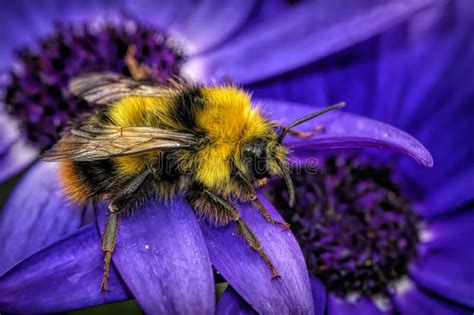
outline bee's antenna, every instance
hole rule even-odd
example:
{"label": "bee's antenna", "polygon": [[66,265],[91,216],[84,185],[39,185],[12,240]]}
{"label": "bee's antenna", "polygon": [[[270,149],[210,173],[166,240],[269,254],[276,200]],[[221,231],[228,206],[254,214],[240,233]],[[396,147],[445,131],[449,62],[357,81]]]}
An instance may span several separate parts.
{"label": "bee's antenna", "polygon": [[293,183],[287,167],[283,166],[281,162],[277,160],[277,163],[282,173],[282,176],[284,179],[288,189],[289,200],[288,203],[290,207],[293,207],[295,202],[295,191]]}
{"label": "bee's antenna", "polygon": [[300,118],[293,122],[283,128],[281,133],[280,134],[278,139],[279,143],[281,143],[290,130],[292,128],[300,124],[319,116],[333,110],[335,110],[345,106],[345,102],[341,102],[334,105],[325,108]]}

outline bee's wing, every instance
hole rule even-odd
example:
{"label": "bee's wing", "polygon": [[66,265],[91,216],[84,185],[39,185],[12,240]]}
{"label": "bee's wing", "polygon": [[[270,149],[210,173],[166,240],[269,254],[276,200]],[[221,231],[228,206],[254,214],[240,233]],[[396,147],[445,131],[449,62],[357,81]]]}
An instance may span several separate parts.
{"label": "bee's wing", "polygon": [[149,127],[120,127],[104,126],[92,124],[86,124],[73,129],[63,136],[57,144],[43,154],[42,159],[48,161],[92,161],[105,159],[118,156],[122,156],[140,153],[148,151],[165,151],[174,150],[182,148],[192,148],[198,144],[198,138],[191,134],[173,132],[157,128]]}
{"label": "bee's wing", "polygon": [[127,96],[133,95],[150,96],[164,96],[172,94],[174,91],[172,88],[134,80],[115,73],[107,72],[97,72],[93,73],[89,73],[72,79],[69,85],[69,91],[73,94],[86,100],[87,102],[99,104],[111,104]]}

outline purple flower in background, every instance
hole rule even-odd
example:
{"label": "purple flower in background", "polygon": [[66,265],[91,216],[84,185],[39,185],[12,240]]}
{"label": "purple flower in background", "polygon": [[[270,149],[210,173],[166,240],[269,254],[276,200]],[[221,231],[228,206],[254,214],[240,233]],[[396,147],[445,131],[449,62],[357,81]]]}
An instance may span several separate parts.
{"label": "purple flower in background", "polygon": [[[399,157],[379,152],[341,150],[341,152],[319,153],[318,173],[305,172],[295,177],[297,203],[292,210],[285,206],[287,198],[278,181],[268,186],[267,196],[290,224],[304,254],[311,277],[315,314],[470,314],[474,308],[474,247],[469,240],[474,228],[474,176],[473,171],[474,145],[465,138],[471,133],[474,120],[474,82],[465,76],[474,70],[474,40],[472,33],[474,14],[468,1],[456,1],[445,6],[423,13],[402,26],[350,49],[275,80],[254,86],[257,95],[285,97],[299,102],[322,103],[343,99],[353,105],[355,112],[386,121],[409,131],[424,143],[433,154],[436,163],[433,169],[420,168]],[[254,313],[252,308],[230,287],[218,303],[218,314]],[[310,150],[301,155],[314,157],[317,152]],[[305,89],[319,91],[310,95],[300,92]],[[289,121],[294,116],[288,112]]]}
{"label": "purple flower in background", "polygon": [[[19,15],[34,22],[38,33],[32,35],[25,29],[17,39],[11,35],[2,37],[3,54],[25,43],[29,48],[21,50],[12,71],[12,59],[7,55],[0,68],[8,73],[4,86],[5,107],[16,119],[15,123],[2,112],[0,176],[5,178],[21,169],[36,158],[38,151],[50,145],[66,122],[91,109],[67,95],[65,87],[71,77],[83,71],[111,70],[128,74],[124,59],[131,44],[136,47],[136,58],[152,69],[156,81],[163,82],[169,75],[183,75],[205,82],[233,81],[242,84],[256,84],[315,61],[362,41],[391,27],[437,1],[419,0],[402,3],[396,1],[348,3],[336,1],[273,6],[255,1],[215,3],[182,2],[179,6],[170,1],[157,6],[155,2],[69,5],[58,6],[48,2],[40,9],[17,1],[4,19],[14,27],[20,27]],[[99,294],[102,255],[99,239],[106,212],[102,207],[84,209],[66,202],[58,184],[55,165],[38,162],[24,177],[8,201],[0,221],[0,272],[6,272],[0,279],[0,310],[11,312],[56,312],[127,299],[135,297],[145,312],[214,313],[215,299],[212,265],[258,312],[312,312],[313,306],[308,275],[303,255],[292,233],[267,223],[262,217],[247,205],[241,205],[241,215],[255,231],[282,277],[272,282],[265,264],[236,234],[232,226],[217,228],[196,219],[189,206],[180,197],[170,205],[150,203],[134,215],[122,220],[109,282],[110,294]],[[432,158],[425,148],[408,134],[385,124],[356,115],[341,112],[328,114],[314,123],[325,125],[315,138],[303,140],[288,139],[296,159],[323,149],[373,147],[389,149],[409,155],[423,165],[431,166]],[[304,114],[311,108],[295,104],[284,104],[268,99],[257,101],[265,104],[273,119],[280,121]],[[115,11],[126,17],[102,19]],[[55,17],[63,23],[57,29],[50,28]],[[275,219],[280,216],[271,205],[266,203]],[[17,132],[16,123],[23,127],[23,133]]]}

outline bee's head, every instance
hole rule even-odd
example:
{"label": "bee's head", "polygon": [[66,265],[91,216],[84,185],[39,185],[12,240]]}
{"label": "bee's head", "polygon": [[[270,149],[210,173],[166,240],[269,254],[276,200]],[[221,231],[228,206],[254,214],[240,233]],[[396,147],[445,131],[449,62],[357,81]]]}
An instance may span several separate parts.
{"label": "bee's head", "polygon": [[312,119],[327,112],[344,106],[344,103],[340,103],[309,114],[299,119],[282,128],[282,130],[279,135],[273,134],[266,137],[258,137],[251,140],[244,145],[242,154],[247,170],[254,180],[264,179],[276,175],[281,175],[287,184],[289,196],[289,204],[292,208],[295,198],[295,194],[294,187],[292,182],[288,165],[288,149],[282,143],[290,129],[302,123]]}
{"label": "bee's head", "polygon": [[288,150],[278,142],[277,136],[273,138],[255,138],[248,142],[243,147],[243,158],[248,171],[255,180],[264,179],[281,173],[279,165],[286,165],[286,161]]}
{"label": "bee's head", "polygon": [[242,157],[246,168],[251,177],[254,181],[269,178],[278,175],[283,176],[288,185],[290,196],[290,204],[291,206],[293,201],[292,194],[294,197],[293,186],[291,180],[287,161],[288,149],[278,142],[278,136],[274,133],[271,137],[261,138],[255,138],[246,143],[243,147]]}

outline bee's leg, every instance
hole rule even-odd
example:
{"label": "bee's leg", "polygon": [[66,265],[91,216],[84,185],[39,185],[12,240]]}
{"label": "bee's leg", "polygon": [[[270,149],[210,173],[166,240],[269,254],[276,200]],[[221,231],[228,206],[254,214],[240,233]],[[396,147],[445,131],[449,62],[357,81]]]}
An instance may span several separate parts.
{"label": "bee's leg", "polygon": [[282,227],[286,230],[290,228],[291,225],[289,223],[278,221],[273,218],[265,207],[262,203],[257,197],[256,195],[252,200],[253,203],[268,222],[278,225]]}
{"label": "bee's leg", "polygon": [[250,181],[246,175],[240,171],[236,171],[235,178],[248,194],[247,198],[251,201],[268,222],[281,226],[285,229],[290,229],[290,224],[285,222],[281,222],[276,220],[270,215],[268,211],[258,198],[254,189]]}
{"label": "bee's leg", "polygon": [[125,62],[129,70],[131,75],[134,80],[141,80],[148,79],[150,75],[150,70],[146,65],[142,64],[139,63],[135,57],[136,53],[136,46],[131,44],[128,48],[125,58]]}
{"label": "bee's leg", "polygon": [[267,266],[269,267],[272,274],[272,280],[280,276],[278,272],[270,259],[266,253],[263,247],[255,234],[243,220],[239,219],[236,221],[238,228],[240,234],[250,247],[256,251],[262,258]]}
{"label": "bee's leg", "polygon": [[294,129],[290,128],[288,132],[288,133],[301,139],[307,139],[312,137],[315,135],[316,131],[313,130],[308,132],[298,131]]}
{"label": "bee's leg", "polygon": [[123,210],[132,203],[135,193],[147,178],[150,175],[154,172],[154,169],[150,166],[135,177],[125,186],[122,189],[118,194],[113,197],[112,201],[109,206],[110,212],[119,212]]}
{"label": "bee's leg", "polygon": [[[219,225],[224,225],[229,223],[232,221],[236,222],[239,233],[249,246],[257,252],[261,256],[265,263],[270,269],[272,274],[272,278],[280,277],[272,262],[266,253],[263,247],[255,234],[245,222],[241,219],[237,209],[227,200],[204,188],[205,189],[193,190],[189,190],[186,194],[187,199],[191,204],[193,208],[199,216],[205,216],[212,222]],[[225,213],[224,217],[221,213]],[[216,209],[213,211],[209,209]]]}
{"label": "bee's leg", "polygon": [[104,259],[103,275],[100,292],[104,293],[107,292],[107,283],[109,275],[109,269],[112,255],[115,246],[118,229],[118,212],[112,211],[112,202],[109,206],[110,213],[107,219],[104,231],[102,242],[102,250],[105,254]]}
{"label": "bee's leg", "polygon": [[206,217],[211,222],[216,225],[225,225],[232,221],[238,220],[239,214],[236,208],[228,201],[211,192],[201,185],[194,184],[186,191],[185,196],[187,200],[190,204],[198,217]]}
{"label": "bee's leg", "polygon": [[123,189],[119,194],[114,197],[108,207],[110,212],[106,222],[102,243],[102,250],[105,254],[103,271],[104,270],[101,286],[101,292],[107,292],[107,280],[108,282],[110,264],[116,241],[118,229],[119,213],[127,208],[127,206],[133,202],[133,195],[141,185],[146,178],[151,174],[151,169],[148,169],[137,176],[127,185]]}
{"label": "bee's leg", "polygon": [[[322,125],[316,125],[312,130],[308,132],[304,132],[296,130],[292,128],[291,127],[288,131],[288,133],[299,138],[303,139],[307,139],[312,137],[318,133],[322,131],[324,131],[325,127]],[[284,127],[285,126],[278,122],[274,122],[275,126],[278,128],[283,129]]]}

